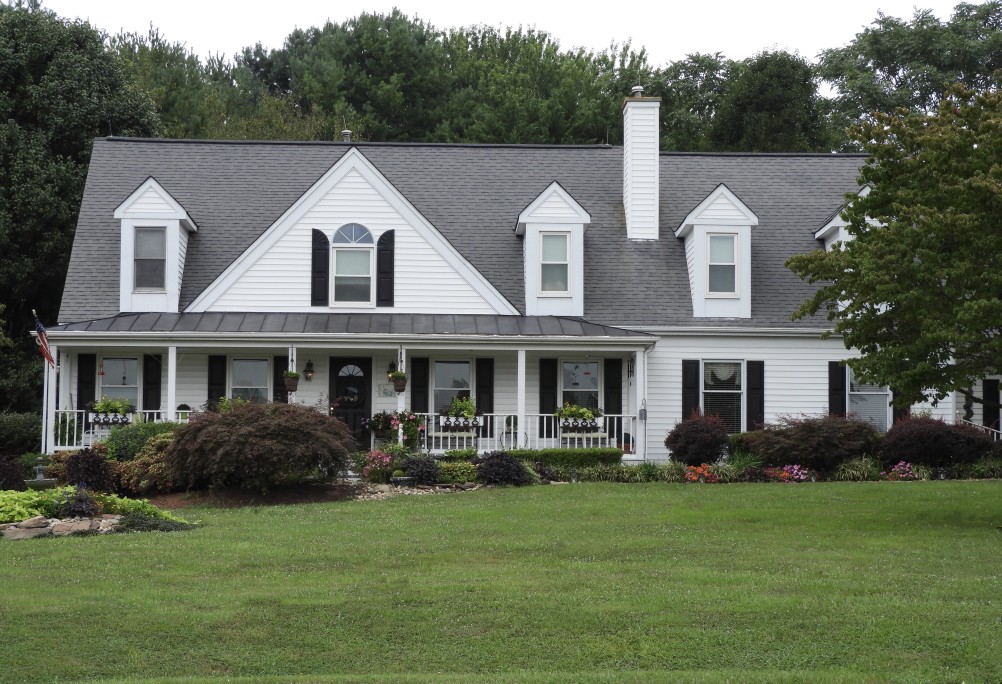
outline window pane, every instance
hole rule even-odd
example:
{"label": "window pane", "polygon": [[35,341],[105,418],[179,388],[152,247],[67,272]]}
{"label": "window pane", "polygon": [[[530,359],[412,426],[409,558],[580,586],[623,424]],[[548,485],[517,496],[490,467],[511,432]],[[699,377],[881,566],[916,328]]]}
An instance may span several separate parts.
{"label": "window pane", "polygon": [[103,385],[101,394],[102,398],[107,397],[113,399],[123,399],[127,401],[134,407],[138,405],[138,387],[116,387]]}
{"label": "window pane", "polygon": [[888,405],[890,399],[886,392],[882,394],[849,394],[849,412],[855,414],[861,418],[870,422],[878,431],[883,432],[887,430],[887,421]]}
{"label": "window pane", "polygon": [[440,361],[435,363],[433,402],[433,411],[438,412],[448,409],[454,397],[459,395],[470,397],[471,377],[471,371],[469,362],[461,361]]}
{"label": "window pane", "polygon": [[255,403],[266,403],[269,399],[267,390],[263,388],[233,388],[232,394],[233,398],[240,399]]}
{"label": "window pane", "polygon": [[369,302],[371,289],[370,285],[371,279],[368,277],[335,277],[334,300],[337,302]]}
{"label": "window pane", "polygon": [[136,230],[135,251],[135,257],[138,259],[161,259],[165,258],[166,252],[166,244],[165,229],[159,228],[142,228]]}
{"label": "window pane", "polygon": [[134,358],[106,358],[102,360],[104,375],[102,379],[102,385],[105,389],[110,386],[136,386],[138,383],[138,360]]}
{"label": "window pane", "polygon": [[348,224],[339,228],[335,233],[332,240],[336,244],[372,244],[373,240],[370,232],[363,226],[359,224]]}
{"label": "window pane", "polygon": [[704,362],[704,390],[741,390],[741,362]]}
{"label": "window pane", "polygon": [[566,391],[597,390],[599,388],[598,373],[598,366],[597,362],[577,362],[571,361],[563,363],[563,389]]}
{"label": "window pane", "polygon": [[235,388],[240,387],[261,388],[266,389],[268,384],[268,364],[266,360],[236,359],[232,363],[233,376],[232,385]]}
{"label": "window pane", "polygon": [[570,391],[564,390],[561,405],[566,404],[570,404],[592,409],[598,408],[599,404],[597,391]]}
{"label": "window pane", "polygon": [[709,259],[710,263],[725,264],[732,264],[735,262],[734,253],[734,237],[730,236],[710,236],[709,241],[710,255]]}
{"label": "window pane", "polygon": [[704,402],[703,411],[705,415],[716,415],[720,417],[729,433],[741,432],[741,392],[705,392],[703,396]]}
{"label": "window pane", "polygon": [[336,250],[335,257],[335,274],[339,276],[368,276],[370,273],[370,256],[371,252],[368,250]]}
{"label": "window pane", "polygon": [[135,259],[135,287],[140,288],[165,289],[165,260],[161,259]]}
{"label": "window pane", "polygon": [[735,266],[731,265],[711,265],[709,267],[709,275],[708,292],[714,292],[727,293],[736,292],[735,273]]}
{"label": "window pane", "polygon": [[887,388],[883,386],[879,385],[862,383],[856,379],[855,374],[850,370],[849,375],[851,392],[873,392],[887,394]]}
{"label": "window pane", "polygon": [[567,235],[548,235],[544,234],[542,236],[542,247],[541,252],[543,262],[563,262],[567,261]]}
{"label": "window pane", "polygon": [[569,290],[568,279],[568,266],[565,264],[542,264],[541,269],[541,291],[548,292],[566,292]]}

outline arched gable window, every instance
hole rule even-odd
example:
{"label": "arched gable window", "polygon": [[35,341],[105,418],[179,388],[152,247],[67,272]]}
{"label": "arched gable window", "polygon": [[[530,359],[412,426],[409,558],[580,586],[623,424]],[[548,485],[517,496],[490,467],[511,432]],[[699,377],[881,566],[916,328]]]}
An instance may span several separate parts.
{"label": "arched gable window", "polygon": [[333,304],[374,304],[373,276],[375,255],[374,243],[371,232],[361,224],[351,223],[338,228],[333,237]]}

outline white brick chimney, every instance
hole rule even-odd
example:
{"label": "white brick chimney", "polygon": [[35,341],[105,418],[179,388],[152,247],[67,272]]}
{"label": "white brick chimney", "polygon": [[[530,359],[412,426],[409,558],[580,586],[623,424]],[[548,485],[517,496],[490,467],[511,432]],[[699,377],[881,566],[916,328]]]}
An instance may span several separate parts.
{"label": "white brick chimney", "polygon": [[623,181],[623,196],[628,238],[638,240],[656,240],[659,236],[659,113],[661,97],[643,97],[643,87],[635,86],[623,104],[624,130]]}

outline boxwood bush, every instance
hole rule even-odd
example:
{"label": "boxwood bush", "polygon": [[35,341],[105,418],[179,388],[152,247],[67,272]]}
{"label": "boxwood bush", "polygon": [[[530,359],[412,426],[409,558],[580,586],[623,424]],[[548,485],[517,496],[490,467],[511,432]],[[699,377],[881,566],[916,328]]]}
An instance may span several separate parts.
{"label": "boxwood bush", "polygon": [[38,452],[41,447],[41,416],[33,413],[0,412],[0,455],[18,455],[28,452]]}
{"label": "boxwood bush", "polygon": [[274,486],[299,480],[315,472],[333,476],[346,469],[356,445],[348,427],[338,419],[304,405],[277,403],[247,403],[224,413],[204,412],[176,431],[174,441],[165,454],[174,460],[181,484],[190,488],[209,487],[238,487],[266,492]]}
{"label": "boxwood bush", "polygon": [[439,463],[439,472],[438,479],[440,483],[459,484],[476,481],[477,477],[477,467],[472,463],[468,461],[445,461]]}
{"label": "boxwood bush", "polygon": [[901,461],[937,468],[945,468],[973,464],[992,450],[993,442],[988,435],[972,426],[960,424],[953,424],[927,417],[915,417],[898,421],[887,433],[881,446],[880,455],[883,463],[892,464]]}
{"label": "boxwood bush", "polygon": [[580,468],[603,464],[617,464],[621,462],[624,451],[618,448],[552,448],[550,449],[515,449],[507,450],[508,454],[520,460],[533,463],[537,462],[556,467]]}
{"label": "boxwood bush", "polygon": [[796,464],[824,473],[830,473],[841,463],[877,453],[880,443],[880,435],[870,423],[864,420],[833,415],[817,416],[785,417],[777,424],[768,426],[763,430],[739,434],[733,441],[733,449],[758,457],[764,467],[775,467]]}

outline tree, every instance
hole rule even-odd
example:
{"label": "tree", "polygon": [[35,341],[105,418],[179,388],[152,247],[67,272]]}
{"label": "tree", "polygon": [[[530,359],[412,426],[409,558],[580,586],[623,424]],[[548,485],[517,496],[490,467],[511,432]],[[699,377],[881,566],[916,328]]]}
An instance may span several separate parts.
{"label": "tree", "polygon": [[718,53],[711,54],[690,54],[684,59],[673,63],[658,72],[651,93],[662,96],[661,119],[661,147],[666,150],[681,151],[707,151],[714,148],[709,138],[716,114],[719,108],[735,62]]}
{"label": "tree", "polygon": [[981,402],[968,389],[976,380],[1002,371],[1002,201],[1002,95],[997,88],[979,93],[957,85],[948,91],[933,114],[914,113],[878,114],[852,131],[852,136],[871,155],[861,171],[860,182],[872,188],[866,196],[852,197],[843,212],[850,240],[828,251],[820,250],[788,259],[787,266],[811,283],[822,282],[820,289],[793,315],[798,319],[824,311],[847,347],[861,350],[862,358],[848,362],[863,380],[894,387],[896,404],[907,405],[926,397],[938,399],[955,390]]}
{"label": "tree", "polygon": [[38,406],[40,398],[40,361],[29,331],[33,326],[30,310],[35,307],[45,323],[56,319],[93,137],[107,135],[155,135],[160,125],[150,100],[130,83],[117,58],[106,50],[100,33],[85,23],[66,21],[31,4],[24,6],[0,6],[0,255],[0,297],[6,307],[4,333],[15,345],[0,351],[0,409]]}
{"label": "tree", "polygon": [[722,151],[761,152],[788,152],[831,151],[831,143],[825,129],[815,76],[811,65],[798,55],[780,51],[762,53],[735,66],[724,89],[709,135],[714,149]]}
{"label": "tree", "polygon": [[925,112],[934,111],[947,83],[959,82],[975,89],[986,89],[995,70],[1002,68],[1002,2],[995,0],[981,4],[958,3],[950,22],[941,22],[928,10],[916,10],[911,22],[879,14],[873,24],[857,35],[849,45],[822,51],[819,63],[819,75],[837,90],[836,109],[845,121],[855,121],[871,112],[891,113],[898,107]]}

